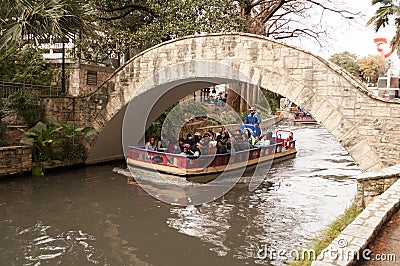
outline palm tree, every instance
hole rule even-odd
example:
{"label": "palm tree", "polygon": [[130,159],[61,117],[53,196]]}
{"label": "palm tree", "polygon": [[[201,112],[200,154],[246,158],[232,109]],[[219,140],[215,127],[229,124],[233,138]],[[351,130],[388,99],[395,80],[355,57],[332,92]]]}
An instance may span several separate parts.
{"label": "palm tree", "polygon": [[84,1],[76,0],[2,0],[0,3],[0,49],[9,44],[15,44],[20,46],[27,43],[39,44],[41,39],[49,38],[50,36],[57,37],[66,37],[71,36],[84,29],[86,25],[90,22],[91,15],[90,8]]}
{"label": "palm tree", "polygon": [[393,51],[397,49],[400,56],[400,49],[398,49],[400,47],[400,7],[399,0],[372,0],[373,5],[377,4],[381,5],[376,11],[374,16],[367,22],[367,26],[368,25],[374,24],[376,33],[381,27],[384,27],[390,24],[390,19],[394,16],[394,22],[396,29],[396,33],[391,42],[391,47]]}

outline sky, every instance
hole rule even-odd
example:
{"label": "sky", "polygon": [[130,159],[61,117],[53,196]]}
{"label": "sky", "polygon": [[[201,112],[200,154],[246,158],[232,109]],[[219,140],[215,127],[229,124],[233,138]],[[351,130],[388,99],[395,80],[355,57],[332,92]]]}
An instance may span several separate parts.
{"label": "sky", "polygon": [[[377,46],[374,42],[374,38],[386,38],[390,42],[395,32],[394,28],[387,27],[380,30],[377,34],[372,26],[366,26],[368,20],[374,15],[377,5],[373,6],[372,7],[371,0],[342,0],[343,4],[340,8],[344,8],[355,13],[361,12],[361,15],[350,21],[339,18],[336,14],[325,14],[325,21],[329,26],[329,40],[324,44],[322,48],[318,45],[314,43],[303,42],[301,43],[294,43],[294,45],[302,47],[302,48],[327,59],[333,54],[348,51],[356,55],[360,58],[369,55],[379,54],[377,50]],[[382,45],[381,47],[386,51],[390,51],[389,45]],[[396,57],[395,53],[389,58]]]}

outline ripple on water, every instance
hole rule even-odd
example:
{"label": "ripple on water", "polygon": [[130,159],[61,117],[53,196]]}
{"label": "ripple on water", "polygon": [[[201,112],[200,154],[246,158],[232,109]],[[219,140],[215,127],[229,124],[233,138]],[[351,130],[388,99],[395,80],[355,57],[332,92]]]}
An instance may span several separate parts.
{"label": "ripple on water", "polygon": [[56,264],[63,262],[67,259],[62,257],[67,254],[70,257],[85,258],[87,262],[95,264],[102,262],[102,265],[107,265],[102,258],[102,255],[95,251],[94,244],[97,239],[93,236],[80,230],[63,232],[55,235],[50,232],[52,228],[48,225],[44,225],[41,221],[32,226],[21,230],[18,233],[17,241],[19,242],[25,260],[24,265],[39,265],[44,262],[49,262],[51,261]]}

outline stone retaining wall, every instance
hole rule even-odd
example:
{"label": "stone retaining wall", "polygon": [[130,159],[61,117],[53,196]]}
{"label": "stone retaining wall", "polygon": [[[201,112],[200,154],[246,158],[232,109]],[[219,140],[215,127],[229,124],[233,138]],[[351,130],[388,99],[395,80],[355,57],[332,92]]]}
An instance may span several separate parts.
{"label": "stone retaining wall", "polygon": [[380,172],[369,172],[365,173],[359,177],[357,177],[357,206],[364,208],[370,204],[375,198],[385,192],[392,185],[399,179],[400,175],[400,165],[396,165],[391,167],[386,168]]}
{"label": "stone retaining wall", "polygon": [[32,152],[30,146],[10,146],[6,147],[0,147],[0,176],[15,174],[26,172],[31,170],[32,166]]}

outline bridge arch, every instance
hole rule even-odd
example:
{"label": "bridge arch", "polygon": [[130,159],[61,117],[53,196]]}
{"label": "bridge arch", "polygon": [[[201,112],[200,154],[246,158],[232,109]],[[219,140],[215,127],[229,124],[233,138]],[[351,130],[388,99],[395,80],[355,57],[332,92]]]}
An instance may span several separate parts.
{"label": "bridge arch", "polygon": [[[139,120],[141,111],[157,102],[159,109],[153,111],[154,118],[180,97],[189,94],[196,84],[202,86],[236,81],[247,82],[269,90],[286,97],[312,114],[316,120],[326,127],[346,149],[361,169],[366,171],[379,170],[383,167],[398,163],[400,156],[400,121],[400,104],[393,102],[388,102],[375,96],[361,83],[351,78],[348,73],[321,58],[301,49],[274,41],[265,37],[248,34],[214,34],[203,36],[191,36],[157,45],[139,54],[118,70],[94,93],[81,99],[83,107],[77,120],[90,123],[100,134],[89,141],[91,146],[88,162],[96,162],[108,156],[103,154],[105,145],[110,145],[106,137],[110,131],[116,133],[118,141],[118,130],[124,110],[129,102],[134,101],[133,106],[137,106]],[[112,145],[121,145],[121,141]]]}

